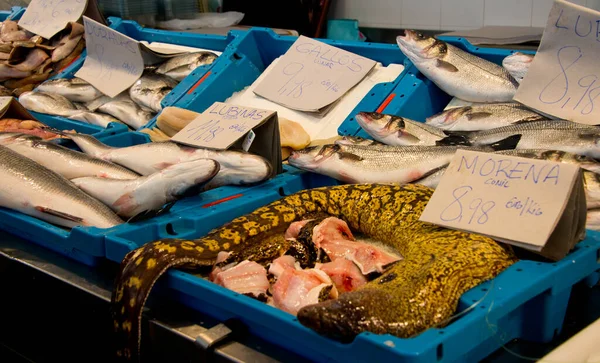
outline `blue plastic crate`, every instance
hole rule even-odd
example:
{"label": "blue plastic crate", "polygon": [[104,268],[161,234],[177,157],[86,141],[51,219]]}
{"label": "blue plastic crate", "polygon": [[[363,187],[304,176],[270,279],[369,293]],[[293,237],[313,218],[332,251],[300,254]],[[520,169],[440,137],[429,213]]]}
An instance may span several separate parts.
{"label": "blue plastic crate", "polygon": [[[388,97],[387,104],[377,111],[383,113],[396,115],[423,122],[428,117],[440,112],[445,108],[452,98],[428,79],[409,61],[410,65],[406,69],[406,75],[395,88]],[[474,46],[465,39],[457,37],[439,37],[439,39],[485,59],[500,65],[505,57],[516,52],[516,50],[480,47]],[[369,109],[357,107],[338,129],[338,134],[371,138],[353,118],[357,113],[363,111],[373,111]],[[535,54],[535,51],[517,50],[522,53]],[[396,45],[397,52],[400,51]]]}
{"label": "blue plastic crate", "polygon": [[[216,101],[223,102],[233,94],[252,84],[275,59],[284,54],[297,39],[297,36],[286,36],[278,35],[270,29],[257,27],[246,31],[231,30],[228,37],[235,37],[228,48],[214,64],[211,70],[201,82],[191,89],[174,105],[198,112],[202,112]],[[393,63],[406,65],[410,63],[404,55],[399,51],[397,46],[391,44],[369,43],[354,41],[341,41],[326,39],[317,39],[323,42],[371,59],[380,62],[385,66]],[[374,86],[368,96],[364,98],[350,114],[354,114],[358,110],[369,110],[374,111],[378,108],[406,74],[406,68],[393,82],[381,83]],[[147,127],[152,128],[156,123],[149,123]]]}
{"label": "blue plastic crate", "polygon": [[[111,28],[138,41],[157,42],[200,48],[224,52],[229,44],[236,36],[207,35],[201,34],[161,30],[145,28],[136,22],[109,16],[108,21]],[[161,103],[163,107],[172,106],[191,89],[193,89],[202,82],[207,74],[213,66],[213,64],[208,64],[197,68],[174,88],[169,94],[165,96]],[[59,74],[52,78],[73,78],[75,74],[83,65],[85,60],[86,52],[84,51],[81,56]],[[154,117],[146,126],[155,124],[157,117]],[[65,119],[58,116],[48,116],[60,119]],[[123,126],[127,129],[125,125],[117,124]]]}

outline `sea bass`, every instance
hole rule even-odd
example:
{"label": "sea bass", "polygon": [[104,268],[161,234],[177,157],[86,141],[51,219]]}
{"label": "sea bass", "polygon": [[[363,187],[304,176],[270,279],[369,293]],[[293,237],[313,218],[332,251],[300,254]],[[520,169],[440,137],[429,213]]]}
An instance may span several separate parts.
{"label": "sea bass", "polygon": [[85,192],[101,201],[115,211],[119,216],[129,218],[144,212],[157,210],[168,203],[175,201],[183,197],[197,194],[201,186],[215,176],[219,170],[219,164],[213,160],[205,159],[200,159],[173,165],[151,175],[131,180],[121,180],[93,177],[74,178],[72,182]]}
{"label": "sea bass", "polygon": [[535,149],[558,150],[586,156],[596,159],[600,159],[600,128],[564,120],[543,120],[518,123],[494,129],[467,133],[463,135],[454,135],[438,142],[442,144],[449,144],[461,143],[460,138],[465,137],[467,145],[480,146],[490,144],[509,137],[518,137],[519,141],[514,147],[518,149]]}
{"label": "sea bass", "polygon": [[362,332],[393,335],[406,338],[442,323],[455,314],[458,302],[463,293],[485,281],[495,277],[517,261],[510,246],[498,244],[488,237],[444,228],[418,220],[432,194],[432,189],[417,185],[392,185],[365,184],[327,187],[305,190],[281,199],[234,220],[196,240],[166,239],[148,243],[128,253],[121,263],[111,299],[114,329],[118,339],[118,357],[138,359],[141,335],[141,317],[143,306],[155,283],[168,269],[186,266],[203,267],[209,272],[219,253],[225,251],[242,251],[256,245],[269,246],[265,244],[273,236],[283,234],[292,222],[302,220],[319,213],[342,219],[353,230],[368,236],[395,250],[403,257],[402,261],[391,266],[378,278],[365,284],[354,291],[341,294],[338,299],[305,306],[298,311],[298,321],[319,333],[343,341],[349,341]]}
{"label": "sea bass", "polygon": [[50,223],[69,228],[77,226],[94,226],[100,228],[111,228],[124,222],[105,205],[80,190],[68,180],[28,158],[17,153],[3,146],[0,146],[0,173],[2,182],[0,186],[0,206],[15,210],[25,214],[30,215]]}
{"label": "sea bass", "polygon": [[111,123],[123,123],[117,119],[110,115],[104,114],[100,112],[92,112],[79,110],[79,112],[67,118],[75,120],[106,128]]}
{"label": "sea bass", "polygon": [[139,105],[146,107],[156,112],[160,112],[162,108],[161,102],[165,96],[169,94],[173,88],[177,85],[178,82],[169,77],[157,74],[145,74],[130,87],[129,92],[131,99]]}
{"label": "sea bass", "polygon": [[216,60],[218,56],[212,52],[203,51],[199,52],[190,53],[174,57],[161,64],[156,70],[156,73],[165,75],[178,81],[182,81],[186,77],[198,67],[204,65],[212,64]]}
{"label": "sea bass", "polygon": [[78,134],[63,134],[72,139],[85,153],[126,167],[142,175],[149,175],[175,164],[196,159],[212,159],[218,162],[221,168],[218,175],[213,179],[218,181],[225,178],[235,185],[241,185],[250,184],[262,181],[269,177],[272,172],[272,167],[267,160],[259,156],[247,153],[227,150],[221,151],[182,146],[173,142],[155,142],[120,148],[111,147],[102,143],[90,135]]}
{"label": "sea bass", "polygon": [[510,125],[516,122],[523,121],[535,121],[547,119],[546,117],[537,113],[518,103],[494,103],[454,108],[445,111],[433,116],[427,118],[425,123],[443,130],[454,131],[473,131],[486,130]]}
{"label": "sea bass", "polygon": [[39,91],[28,91],[30,92],[25,92],[19,96],[18,100],[23,106],[29,110],[42,113],[67,117],[80,113],[81,111],[76,108],[68,99],[61,95]]}
{"label": "sea bass", "polygon": [[152,119],[153,115],[151,112],[144,110],[137,104],[130,99],[128,100],[116,100],[107,102],[98,107],[98,110],[114,117],[136,130],[144,126]]}
{"label": "sea bass", "polygon": [[46,81],[38,86],[35,90],[43,92],[58,94],[73,102],[89,102],[103,95],[101,92],[89,83],[81,78],[76,77],[71,79],[54,79]]}
{"label": "sea bass", "polygon": [[92,157],[84,153],[72,150],[53,143],[44,141],[38,137],[27,135],[14,133],[4,133],[0,135],[0,144],[28,158],[64,177],[70,179],[85,177],[95,177],[117,179],[137,179],[140,175],[124,167],[96,158]]}
{"label": "sea bass", "polygon": [[382,145],[386,145],[382,143],[381,142],[356,136],[344,136],[340,139],[334,142],[335,144],[344,145],[354,145],[363,146]]}
{"label": "sea bass", "polygon": [[475,102],[510,102],[517,91],[518,84],[506,70],[500,66],[464,51],[452,45],[436,39],[411,30],[405,30],[405,36],[398,36],[396,40],[401,51],[414,63],[415,67],[447,94],[454,96],[466,101]]}
{"label": "sea bass", "polygon": [[423,123],[392,115],[386,115],[374,112],[359,112],[355,117],[360,126],[371,136],[376,140],[382,143],[393,146],[400,146],[419,145],[430,146],[435,145],[437,141],[441,140],[447,136],[444,131],[436,127]]}
{"label": "sea bass", "polygon": [[526,75],[531,64],[535,56],[531,54],[526,54],[519,52],[515,52],[515,53],[504,58],[502,62],[502,66],[511,74],[511,76],[520,84]]}

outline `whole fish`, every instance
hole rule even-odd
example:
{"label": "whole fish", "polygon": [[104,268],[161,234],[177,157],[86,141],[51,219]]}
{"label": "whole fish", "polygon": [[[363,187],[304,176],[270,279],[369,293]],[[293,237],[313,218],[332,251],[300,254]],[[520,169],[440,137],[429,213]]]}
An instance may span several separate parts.
{"label": "whole fish", "polygon": [[466,145],[481,146],[511,137],[520,137],[514,148],[521,149],[535,149],[558,150],[586,156],[596,159],[600,159],[600,128],[564,120],[543,120],[518,123],[494,129],[467,133],[463,135],[453,135],[439,142],[441,144],[454,144],[453,138],[460,144],[463,137],[467,140]]}
{"label": "whole fish", "polygon": [[77,114],[81,112],[66,98],[60,95],[56,94],[39,91],[28,91],[30,92],[25,92],[20,95],[18,101],[27,109],[36,112],[67,117]]}
{"label": "whole fish", "polygon": [[23,71],[19,70],[14,67],[4,64],[0,64],[0,82],[2,82],[15,78],[23,78],[27,77],[32,74],[28,71]]}
{"label": "whole fish", "polygon": [[157,74],[145,74],[130,87],[129,92],[131,99],[139,105],[147,107],[156,112],[160,112],[162,108],[161,102],[165,96],[169,94],[173,88],[177,85],[177,81],[169,77]]}
{"label": "whole fish", "polygon": [[532,61],[533,61],[534,55],[530,54],[526,54],[519,52],[515,52],[515,53],[504,58],[502,62],[502,65],[511,75],[518,83],[521,83],[527,73]]}
{"label": "whole fish", "polygon": [[105,103],[98,107],[98,110],[106,114],[113,116],[134,129],[138,129],[146,125],[153,117],[152,113],[144,110],[136,103],[129,99],[130,100],[116,100]]}
{"label": "whole fish", "polygon": [[536,121],[546,119],[546,117],[537,113],[518,103],[493,103],[454,108],[442,112],[433,116],[427,118],[425,123],[443,130],[452,131],[472,131],[487,130],[503,126],[507,126],[520,121]]}
{"label": "whole fish", "polygon": [[401,51],[412,61],[416,68],[441,89],[448,94],[469,102],[510,102],[517,91],[518,84],[506,70],[500,66],[464,51],[452,45],[436,39],[411,30],[405,30],[405,35],[396,37],[397,43]]}
{"label": "whole fish", "polygon": [[392,115],[386,115],[374,112],[359,112],[355,117],[360,126],[371,136],[376,140],[387,145],[396,146],[423,145],[428,146],[435,145],[437,140],[438,141],[448,136],[442,130],[436,127],[408,119]]}
{"label": "whole fish", "polygon": [[117,179],[137,179],[140,175],[124,167],[96,158],[92,157],[84,153],[72,150],[54,143],[44,141],[40,138],[35,136],[15,133],[0,133],[0,144],[30,159],[64,177],[70,179],[85,177],[95,177]]}
{"label": "whole fish", "polygon": [[204,51],[181,55],[171,58],[162,64],[156,69],[156,73],[165,75],[178,81],[182,81],[186,77],[199,66],[210,64],[216,60],[218,56],[212,52]]}
{"label": "whole fish", "polygon": [[78,77],[75,77],[71,79],[54,79],[46,81],[38,86],[36,91],[58,94],[73,102],[88,102],[102,96],[102,93],[88,82]]}
{"label": "whole fish", "polygon": [[222,178],[219,174],[214,178],[218,181],[225,177],[236,185],[242,185],[260,182],[270,177],[272,170],[270,163],[262,157],[248,153],[228,150],[221,151],[183,146],[170,141],[162,142],[155,142],[120,148],[111,147],[102,143],[89,134],[63,134],[70,138],[87,154],[121,165],[142,175],[149,175],[175,164],[196,159],[211,159],[217,161],[220,165],[220,172],[229,170]]}
{"label": "whole fish", "polygon": [[213,160],[205,159],[199,159],[177,164],[150,175],[131,180],[121,180],[93,177],[85,177],[73,179],[72,182],[85,192],[107,205],[120,216],[127,218],[133,217],[143,212],[157,210],[166,204],[191,195],[197,194],[202,186],[219,172],[219,164]]}
{"label": "whole fish", "polygon": [[334,142],[335,144],[346,145],[370,146],[373,145],[386,145],[382,143],[374,140],[364,138],[356,136],[344,136],[340,139]]}
{"label": "whole fish", "polygon": [[79,110],[79,112],[67,118],[72,120],[76,120],[106,128],[109,124],[114,122],[117,123],[122,123],[121,121],[109,115],[98,112],[92,112]]}
{"label": "whole fish", "polygon": [[307,148],[303,150],[292,152],[288,160],[289,164],[297,168],[325,175],[346,183],[398,183],[402,184],[409,183],[422,178],[436,169],[447,165],[453,157],[458,147],[452,146],[416,146],[390,147],[386,150],[360,146],[338,145],[326,145]]}
{"label": "whole fish", "polygon": [[433,193],[433,189],[418,185],[403,185],[362,184],[325,187],[305,190],[283,198],[236,219],[198,239],[164,239],[146,244],[128,253],[121,263],[111,298],[111,309],[118,348],[117,355],[129,359],[139,358],[142,309],[156,281],[169,269],[190,266],[210,270],[217,259],[219,252],[239,253],[259,245],[266,250],[272,247],[274,237],[283,235],[291,223],[310,218],[317,213],[342,219],[352,230],[379,241],[402,256],[404,260],[386,269],[381,276],[368,282],[354,291],[341,294],[338,299],[306,306],[298,311],[297,318],[304,325],[319,333],[340,341],[350,341],[360,333],[389,334],[404,338],[411,337],[446,321],[455,314],[460,299],[464,292],[496,276],[517,261],[510,246],[498,243],[485,236],[441,227],[418,220]]}
{"label": "whole fish", "polygon": [[77,226],[94,226],[100,228],[109,228],[124,223],[115,213],[102,203],[82,191],[68,180],[28,158],[0,145],[0,173],[2,181],[0,188],[0,205],[60,226],[71,228]]}
{"label": "whole fish", "polygon": [[21,71],[28,72],[32,71],[38,67],[48,59],[49,57],[44,50],[38,48],[34,48],[28,53],[24,61],[20,63],[15,65],[14,68]]}

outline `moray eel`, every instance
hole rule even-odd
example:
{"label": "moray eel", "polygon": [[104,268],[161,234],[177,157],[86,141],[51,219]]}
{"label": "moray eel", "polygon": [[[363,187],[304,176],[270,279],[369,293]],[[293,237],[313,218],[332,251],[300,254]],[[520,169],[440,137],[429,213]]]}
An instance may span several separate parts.
{"label": "moray eel", "polygon": [[[346,342],[365,331],[380,334],[388,333],[400,337],[410,337],[438,324],[442,324],[455,312],[460,296],[469,289],[497,275],[517,260],[509,246],[499,244],[484,236],[449,229],[418,221],[434,189],[419,185],[354,184],[310,189],[283,198],[234,220],[196,240],[167,239],[149,243],[127,254],[121,264],[112,298],[112,309],[119,347],[116,355],[129,359],[139,357],[142,308],[154,284],[169,268],[190,266],[211,268],[219,251],[241,251],[273,240],[274,234],[283,234],[291,223],[316,214],[324,214],[342,219],[354,230],[361,232],[394,248],[405,258],[386,270],[381,276],[355,291],[342,294],[339,299],[326,301],[302,308],[297,315],[300,322],[321,334]],[[282,248],[267,249],[272,254],[283,254]]]}

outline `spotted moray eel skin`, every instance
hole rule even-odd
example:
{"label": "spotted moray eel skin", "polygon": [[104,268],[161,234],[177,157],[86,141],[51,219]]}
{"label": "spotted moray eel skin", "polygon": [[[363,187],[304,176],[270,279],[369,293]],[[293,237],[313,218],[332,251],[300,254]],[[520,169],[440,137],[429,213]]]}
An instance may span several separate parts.
{"label": "spotted moray eel skin", "polygon": [[191,266],[211,268],[219,251],[237,251],[270,240],[269,236],[284,232],[291,223],[311,214],[320,213],[339,218],[347,222],[351,229],[359,231],[396,249],[405,258],[386,270],[382,275],[355,291],[341,294],[339,298],[303,307],[296,316],[301,323],[326,336],[342,341],[352,340],[359,333],[367,331],[377,334],[387,333],[400,337],[410,337],[443,322],[453,315],[461,295],[471,288],[498,275],[517,260],[511,248],[480,235],[440,227],[418,220],[434,190],[421,185],[352,184],[304,190],[269,204],[211,231],[204,237],[194,240],[166,239],[148,243],[128,253],[121,264],[112,297],[112,311],[118,347],[117,356],[130,360],[139,358],[142,309],[155,282],[170,268]]}

